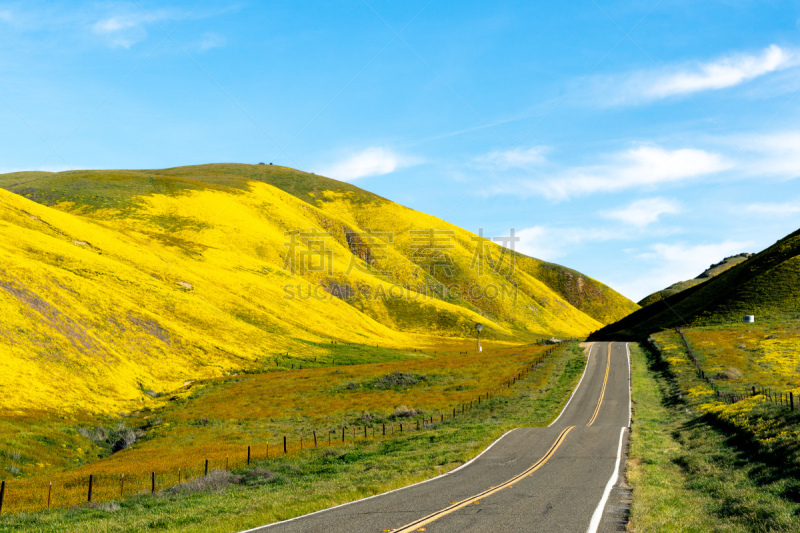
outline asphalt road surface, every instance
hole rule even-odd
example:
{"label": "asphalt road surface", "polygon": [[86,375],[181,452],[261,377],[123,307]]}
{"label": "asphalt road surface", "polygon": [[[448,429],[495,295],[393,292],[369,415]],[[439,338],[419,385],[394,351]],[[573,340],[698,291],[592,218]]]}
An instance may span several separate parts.
{"label": "asphalt road surface", "polygon": [[453,472],[416,485],[293,519],[250,530],[267,533],[407,532],[424,531],[431,533],[498,532],[564,532],[617,531],[620,525],[608,513],[608,499],[619,479],[625,462],[619,460],[630,422],[629,354],[625,343],[595,343],[591,349],[585,372],[572,397],[557,420],[547,428],[520,428],[507,433],[474,460]]}

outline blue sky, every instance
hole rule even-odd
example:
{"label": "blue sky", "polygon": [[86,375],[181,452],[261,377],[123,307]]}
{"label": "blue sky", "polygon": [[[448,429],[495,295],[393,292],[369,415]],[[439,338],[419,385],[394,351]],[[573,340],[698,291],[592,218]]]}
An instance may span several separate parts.
{"label": "blue sky", "polygon": [[635,300],[677,281],[692,277],[724,256],[761,250],[800,226],[800,4],[793,1],[641,1],[509,2],[442,1],[220,2],[41,2],[30,0],[0,4],[0,171],[102,168],[154,168],[214,162],[272,162],[338,178],[488,236],[519,232],[521,252],[576,268]]}

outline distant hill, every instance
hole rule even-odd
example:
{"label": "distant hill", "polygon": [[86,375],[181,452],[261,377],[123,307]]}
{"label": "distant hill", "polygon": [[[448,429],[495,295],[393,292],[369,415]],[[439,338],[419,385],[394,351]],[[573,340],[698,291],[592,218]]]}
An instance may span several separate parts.
{"label": "distant hill", "polygon": [[384,347],[434,346],[444,338],[472,338],[476,321],[484,324],[484,338],[519,342],[552,336],[583,336],[638,309],[637,305],[601,283],[571,269],[514,253],[467,231],[345,183],[284,167],[269,165],[216,164],[158,170],[28,172],[0,175],[0,388],[0,406],[9,409],[52,407],[116,412],[128,401],[147,401],[146,391],[169,391],[190,380],[264,366],[286,353],[309,358],[329,356],[332,343],[341,341]]}
{"label": "distant hill", "polygon": [[748,253],[743,253],[724,258],[722,261],[712,265],[697,277],[689,280],[678,282],[662,290],[652,293],[637,303],[641,306],[644,307],[706,281],[736,265],[744,261],[752,255]]}
{"label": "distant hill", "polygon": [[800,230],[780,240],[770,247],[704,282],[657,301],[592,334],[591,339],[641,339],[656,331],[676,326],[733,323],[740,322],[744,314],[755,314],[757,320],[768,319],[797,319],[800,315]]}

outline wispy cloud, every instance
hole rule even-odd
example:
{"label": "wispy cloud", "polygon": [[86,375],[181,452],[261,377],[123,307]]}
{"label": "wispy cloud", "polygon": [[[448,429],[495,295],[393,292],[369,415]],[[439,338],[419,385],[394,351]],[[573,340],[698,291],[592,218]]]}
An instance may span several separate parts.
{"label": "wispy cloud", "polygon": [[202,51],[206,51],[211,49],[216,48],[222,47],[226,45],[226,40],[223,36],[213,33],[207,33],[203,35],[203,38],[198,47]]}
{"label": "wispy cloud", "polygon": [[[705,91],[717,90],[733,87],[768,74],[800,65],[800,52],[792,49],[782,48],[774,44],[758,53],[735,53],[710,61],[667,66],[661,69],[636,72],[618,77],[595,78],[595,90],[604,93],[603,98],[613,105],[624,105],[641,103]],[[609,101],[607,95],[613,95]]]}
{"label": "wispy cloud", "polygon": [[370,147],[323,168],[322,174],[343,181],[351,181],[362,178],[389,174],[400,168],[419,164],[419,159],[413,157],[401,155],[389,149],[380,147]]}
{"label": "wispy cloud", "polygon": [[689,148],[670,150],[650,145],[643,145],[610,156],[608,162],[604,164],[569,169],[539,178],[522,178],[494,188],[494,193],[517,194],[538,194],[556,200],[564,200],[571,197],[601,192],[605,193],[635,188],[651,188],[661,184],[683,181],[720,172],[731,168],[733,164],[720,154]]}
{"label": "wispy cloud", "polygon": [[619,221],[632,226],[642,228],[654,223],[664,214],[676,214],[681,212],[679,204],[673,200],[662,198],[651,198],[637,200],[624,207],[612,210],[601,212],[601,215],[606,218]]}
{"label": "wispy cloud", "polygon": [[8,23],[12,22],[14,19],[13,13],[9,10],[0,10],[0,21]]}
{"label": "wispy cloud", "polygon": [[575,247],[588,242],[601,242],[627,238],[627,234],[608,228],[584,227],[569,227],[557,228],[539,225],[522,229],[516,232],[516,236],[520,238],[514,249],[533,258],[551,261],[555,260],[568,254]]}
{"label": "wispy cloud", "polygon": [[736,136],[721,140],[721,144],[726,144],[732,147],[739,153],[742,160],[741,169],[745,175],[762,177],[768,176],[786,179],[794,179],[800,177],[800,131],[787,131],[756,135]]}
{"label": "wispy cloud", "polygon": [[181,14],[175,11],[167,10],[157,10],[159,11],[136,13],[131,12],[117,14],[103,18],[95,22],[92,27],[93,33],[105,39],[110,46],[115,47],[129,48],[135,44],[144,40],[148,37],[147,26],[168,20],[181,19]]}
{"label": "wispy cloud", "polygon": [[770,217],[776,217],[800,214],[800,202],[799,200],[781,203],[756,203],[750,204],[744,207],[744,212],[751,214]]}
{"label": "wispy cloud", "polygon": [[749,251],[753,244],[749,241],[726,240],[722,242],[706,244],[666,243],[655,243],[646,250],[637,254],[637,258],[644,261],[649,267],[642,268],[643,273],[637,277],[624,279],[612,284],[619,292],[634,300],[638,301],[655,291],[663,289],[675,283],[696,277],[711,265],[730,255]]}
{"label": "wispy cloud", "polygon": [[540,145],[526,148],[516,148],[509,150],[497,150],[475,158],[476,165],[483,168],[502,170],[515,169],[529,169],[540,165],[546,162],[545,154],[548,148]]}

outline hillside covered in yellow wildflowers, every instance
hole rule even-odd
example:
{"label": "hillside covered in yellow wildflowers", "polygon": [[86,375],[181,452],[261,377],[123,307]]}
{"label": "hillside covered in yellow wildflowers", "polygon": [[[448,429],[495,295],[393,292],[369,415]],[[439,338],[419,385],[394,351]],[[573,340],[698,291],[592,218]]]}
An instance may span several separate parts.
{"label": "hillside covered in yellow wildflowers", "polygon": [[110,413],[149,401],[148,391],[171,392],[190,380],[283,366],[286,353],[310,364],[324,358],[335,364],[336,346],[344,342],[409,351],[434,347],[445,338],[472,338],[476,321],[484,324],[484,336],[497,342],[528,341],[551,336],[583,336],[634,311],[638,306],[606,286],[578,272],[511,252],[492,241],[341,182],[279,166],[219,164],[161,170],[34,172],[0,174],[0,406],[16,410],[47,408]]}

